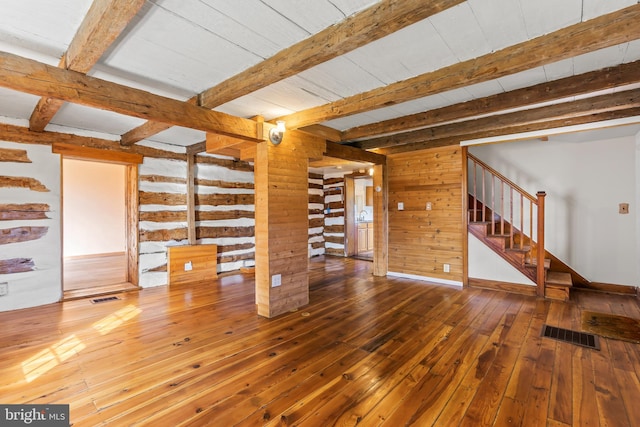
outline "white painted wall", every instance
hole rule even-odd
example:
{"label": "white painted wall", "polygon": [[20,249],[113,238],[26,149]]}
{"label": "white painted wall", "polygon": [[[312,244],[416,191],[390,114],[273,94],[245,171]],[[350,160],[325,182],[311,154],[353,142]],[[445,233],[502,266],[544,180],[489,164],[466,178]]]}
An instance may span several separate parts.
{"label": "white painted wall", "polygon": [[63,253],[65,257],[122,252],[126,250],[125,226],[126,222],[125,209],[125,166],[121,165],[68,159],[63,159],[63,213],[64,235]]}
{"label": "white painted wall", "polygon": [[[638,239],[638,204],[640,200],[637,187],[640,166],[635,154],[639,151],[639,136],[610,139],[585,140],[582,134],[552,136],[545,142],[539,140],[499,144],[472,146],[469,151],[533,195],[539,190],[546,190],[546,248],[561,259],[590,281],[623,285],[638,286],[640,281]],[[470,271],[470,277],[506,281],[504,274]],[[630,215],[618,215],[618,203],[630,203]],[[470,250],[469,259],[479,256]],[[473,273],[480,274],[493,277],[477,277]]]}
{"label": "white painted wall", "polygon": [[0,230],[18,227],[49,227],[46,235],[36,240],[12,244],[0,245],[0,259],[27,258],[33,259],[35,271],[10,274],[0,274],[0,282],[8,282],[9,290],[8,295],[0,297],[0,311],[5,311],[41,305],[59,301],[62,294],[62,284],[60,194],[60,155],[52,154],[50,146],[19,144],[0,141],[0,147],[12,149],[26,150],[31,163],[23,163],[3,162],[1,174],[5,176],[35,178],[49,190],[41,192],[23,188],[0,188],[0,200],[6,204],[44,203],[49,205],[48,219],[11,221],[0,221]]}

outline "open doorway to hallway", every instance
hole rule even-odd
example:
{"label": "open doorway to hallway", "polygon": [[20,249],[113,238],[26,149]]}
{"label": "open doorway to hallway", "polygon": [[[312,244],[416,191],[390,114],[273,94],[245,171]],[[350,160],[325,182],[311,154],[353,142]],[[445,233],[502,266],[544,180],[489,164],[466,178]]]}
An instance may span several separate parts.
{"label": "open doorway to hallway", "polygon": [[346,255],[355,258],[373,261],[374,227],[373,221],[374,217],[373,212],[373,180],[370,175],[364,174],[354,174],[354,176],[345,176],[345,206],[345,227],[347,240],[350,244],[345,245]]}
{"label": "open doorway to hallway", "polygon": [[103,294],[135,287],[127,282],[126,198],[126,166],[117,164],[78,160],[65,158],[63,161],[62,174],[63,201],[62,205],[63,219],[63,288],[65,299]]}

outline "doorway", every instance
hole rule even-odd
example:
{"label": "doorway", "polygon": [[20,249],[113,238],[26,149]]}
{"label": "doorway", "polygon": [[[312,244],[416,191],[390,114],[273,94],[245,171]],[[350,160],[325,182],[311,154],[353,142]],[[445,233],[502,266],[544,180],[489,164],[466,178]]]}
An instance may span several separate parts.
{"label": "doorway", "polygon": [[349,177],[345,176],[345,197],[346,201],[345,214],[345,236],[347,240],[345,247],[347,256],[364,260],[373,261],[374,230],[373,199],[373,180],[370,175],[360,174]]}
{"label": "doorway", "polygon": [[127,220],[127,165],[77,159],[63,158],[62,168],[63,258],[63,289],[64,299],[69,299],[99,295],[138,288],[128,281]]}

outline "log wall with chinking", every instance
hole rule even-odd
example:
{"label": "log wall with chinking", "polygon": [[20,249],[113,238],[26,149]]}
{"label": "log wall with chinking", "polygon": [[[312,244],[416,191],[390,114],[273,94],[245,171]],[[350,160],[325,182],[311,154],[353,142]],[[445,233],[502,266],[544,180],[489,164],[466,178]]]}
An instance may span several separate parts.
{"label": "log wall with chinking", "polygon": [[[462,283],[463,279],[463,257],[464,251],[462,211],[462,153],[460,147],[456,146],[417,151],[388,156],[389,216],[389,235],[388,239],[389,257],[389,272]],[[444,273],[444,264],[450,264],[450,273]],[[432,210],[426,210],[426,202],[431,202]],[[404,203],[404,210],[398,210],[398,203]]]}
{"label": "log wall with chinking", "polygon": [[323,175],[313,173],[309,173],[309,250],[309,256],[312,257],[325,254],[324,223],[324,194]]}
{"label": "log wall with chinking", "polygon": [[324,227],[324,237],[326,250],[326,254],[338,256],[345,256],[345,228],[344,177],[344,173],[338,174],[329,174],[324,177],[324,206],[325,210]]}
{"label": "log wall with chinking", "polygon": [[36,145],[29,145],[0,141],[0,282],[8,287],[8,294],[0,297],[0,311],[10,310],[56,302],[61,298],[61,287],[60,165],[59,156],[51,153],[51,147]]}
{"label": "log wall with chinking", "polygon": [[[232,271],[255,264],[254,176],[252,164],[228,157],[211,155],[204,153],[196,156],[194,173],[195,181],[196,238],[198,244],[215,244],[218,248],[218,273]],[[145,158],[139,172],[140,208],[139,234],[140,238],[140,287],[167,285],[167,246],[188,245],[187,216],[187,161],[178,159]]]}

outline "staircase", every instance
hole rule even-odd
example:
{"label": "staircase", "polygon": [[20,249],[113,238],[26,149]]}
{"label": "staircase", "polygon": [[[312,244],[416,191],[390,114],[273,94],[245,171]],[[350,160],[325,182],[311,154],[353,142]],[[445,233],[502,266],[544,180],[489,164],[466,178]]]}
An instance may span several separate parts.
{"label": "staircase", "polygon": [[537,295],[548,299],[568,301],[573,283],[572,275],[579,276],[563,263],[544,249],[544,192],[540,192],[534,197],[472,155],[468,154],[469,195],[468,228],[469,232],[479,239],[511,265],[531,280],[537,284]]}

